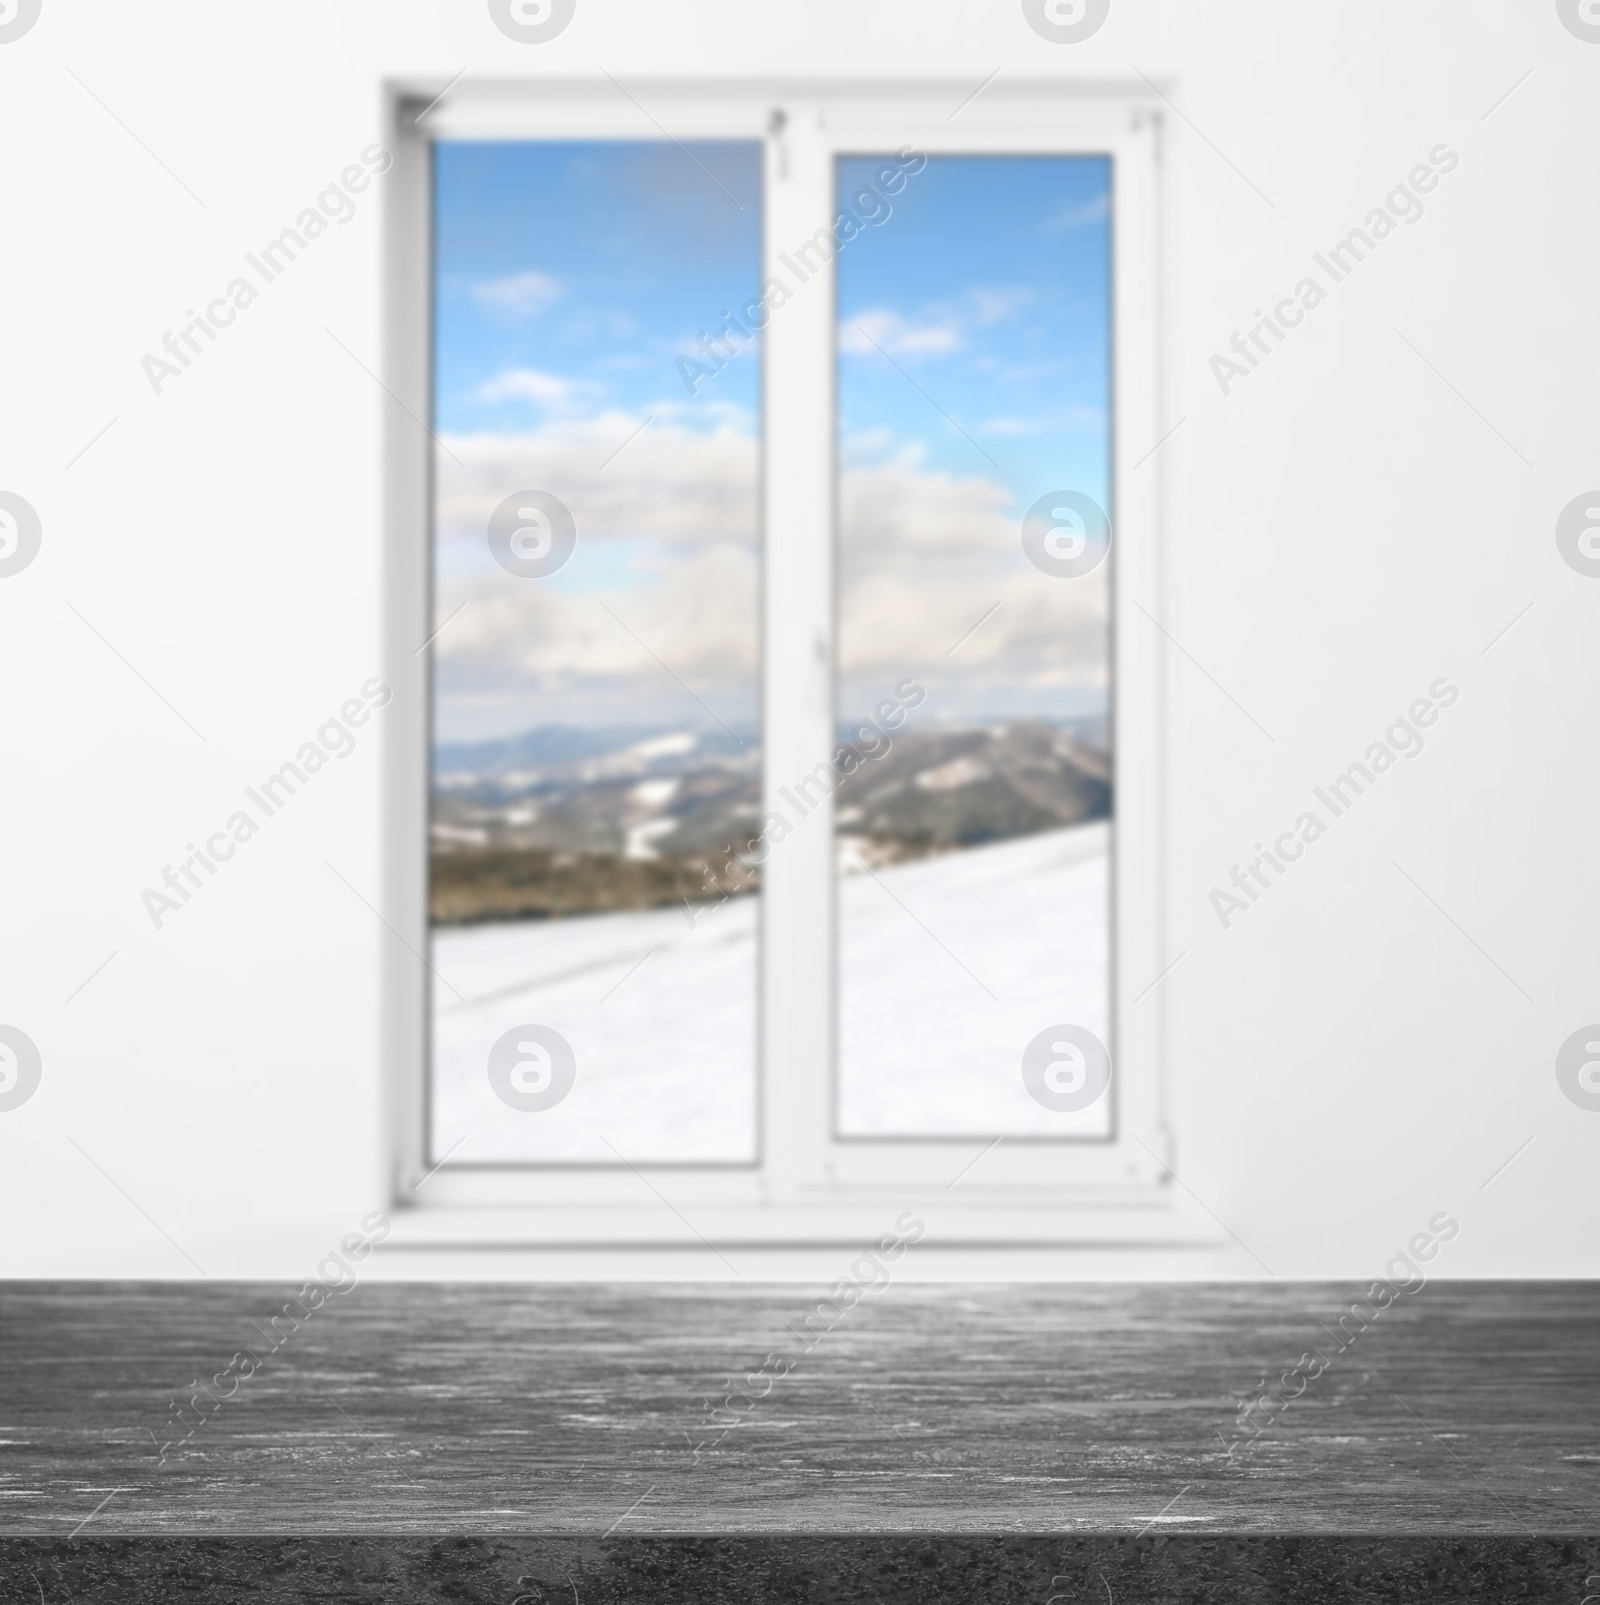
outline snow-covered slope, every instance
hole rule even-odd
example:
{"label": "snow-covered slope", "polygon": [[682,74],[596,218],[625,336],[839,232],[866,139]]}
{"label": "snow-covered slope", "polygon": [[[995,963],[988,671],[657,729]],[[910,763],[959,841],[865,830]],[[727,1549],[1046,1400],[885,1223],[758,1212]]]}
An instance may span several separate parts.
{"label": "snow-covered slope", "polygon": [[1077,1024],[1095,1033],[1108,1047],[1108,823],[1097,822],[849,877],[840,886],[839,1035],[840,1132],[844,1135],[1105,1135],[1109,1130],[1110,1099],[1076,1114],[1047,1111],[1026,1092],[1019,1072],[1023,1049],[1040,1031],[1057,1024]]}
{"label": "snow-covered slope", "polygon": [[[439,930],[433,935],[434,992],[433,1077],[435,1161],[465,1134],[453,1160],[540,1159],[644,1162],[749,1161],[755,1153],[756,971],[756,899],[746,896],[699,915],[694,929],[682,908]],[[578,1064],[572,1092],[555,1108],[531,1114],[511,1109],[492,1091],[486,1072],[490,1048],[511,1027],[531,1023],[553,1028],[569,1041]]]}
{"label": "snow-covered slope", "polygon": [[[740,897],[690,923],[681,909],[439,930],[433,938],[435,1017],[433,1039],[434,1159],[453,1148],[452,1159],[677,1162],[750,1160],[756,1148],[756,900]],[[1086,1026],[1108,1043],[1108,828],[1103,821],[848,877],[840,884],[840,1130],[847,1135],[1099,1135],[1109,1129],[1109,1099],[1078,1114],[1051,1113],[1030,1099],[1020,1080],[1021,1051],[1040,1030],[1060,1022]],[[505,1032],[525,1023],[554,1028],[574,1049],[579,1073],[571,1093],[553,1109],[524,1114],[499,1101],[487,1079],[488,1051]]]}

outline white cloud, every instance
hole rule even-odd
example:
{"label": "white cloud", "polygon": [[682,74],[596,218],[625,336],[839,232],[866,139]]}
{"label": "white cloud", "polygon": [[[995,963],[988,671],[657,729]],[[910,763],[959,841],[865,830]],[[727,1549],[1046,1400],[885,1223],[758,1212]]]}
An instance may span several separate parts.
{"label": "white cloud", "polygon": [[1040,413],[1024,417],[1011,415],[986,419],[976,426],[979,433],[997,436],[1015,436],[1058,435],[1065,433],[1099,433],[1105,430],[1105,414],[1100,408],[1080,405],[1053,413]]}
{"label": "white cloud", "polygon": [[1004,487],[980,475],[960,477],[944,471],[923,469],[907,456],[885,463],[846,469],[841,482],[840,507],[843,558],[847,567],[855,561],[878,565],[895,552],[897,561],[912,562],[917,552],[935,548],[976,556],[1007,548],[1014,531],[1006,512],[1012,494]]}
{"label": "white cloud", "polygon": [[972,307],[972,322],[978,327],[988,327],[1003,321],[1016,311],[1033,302],[1035,298],[1033,291],[1022,289],[991,289],[976,287],[969,292],[967,297]]}
{"label": "white cloud", "polygon": [[1109,194],[1103,193],[1090,201],[1069,209],[1047,220],[1040,225],[1041,232],[1063,232],[1103,220],[1109,214]]}
{"label": "white cloud", "polygon": [[571,399],[578,387],[575,382],[563,377],[525,368],[505,371],[481,386],[477,393],[479,400],[490,403],[508,399],[525,399],[546,406],[558,405]]}
{"label": "white cloud", "polygon": [[528,271],[493,280],[478,282],[471,287],[472,294],[479,302],[501,313],[518,318],[532,316],[544,310],[562,294],[563,287],[556,279],[536,271]]}
{"label": "white cloud", "polygon": [[840,322],[839,337],[840,350],[855,355],[870,354],[879,349],[892,356],[922,357],[945,354],[966,348],[968,330],[988,328],[1000,323],[1033,300],[1032,292],[1020,289],[995,289],[976,287],[962,296],[960,312],[942,306],[926,309],[910,320],[892,309],[873,308]]}
{"label": "white cloud", "polygon": [[[701,432],[661,417],[601,467],[644,419],[617,412],[584,421],[561,421],[518,436],[452,436],[438,459],[440,560],[437,618],[465,604],[436,643],[441,695],[452,709],[488,702],[509,709],[509,724],[623,717],[665,721],[704,717],[639,640],[719,710],[752,705],[759,665],[759,450],[757,440],[731,424]],[[1098,695],[1105,682],[1109,564],[1074,582],[1045,577],[1026,560],[1010,490],[991,479],[926,469],[909,452],[887,462],[845,468],[840,483],[839,643],[843,706],[913,673],[930,689],[930,717],[1068,706],[1063,697]],[[484,539],[488,516],[511,489],[547,488],[568,502],[579,528],[579,564],[586,542],[630,542],[607,555],[590,551],[592,583],[559,585],[517,580],[494,565]],[[949,650],[997,603],[1001,604],[952,656]]]}
{"label": "white cloud", "polygon": [[[1021,687],[1097,687],[1105,678],[1109,563],[1071,582],[1044,575],[1026,559],[1008,489],[982,476],[957,477],[902,461],[846,470],[841,483],[839,642],[841,673],[850,681],[882,682],[912,671],[950,686],[966,705],[1001,707]],[[950,650],[997,602],[1000,606],[952,657]]]}
{"label": "white cloud", "polygon": [[759,574],[755,551],[733,544],[718,544],[688,554],[662,569],[653,586],[595,596],[573,596],[494,570],[442,589],[438,605],[442,616],[467,603],[440,638],[438,656],[447,689],[517,686],[531,698],[558,696],[564,690],[594,689],[599,682],[637,682],[658,693],[657,679],[672,683],[650,653],[655,653],[679,676],[697,687],[753,679],[757,672]]}
{"label": "white cloud", "polygon": [[878,348],[890,355],[922,356],[948,353],[962,346],[962,329],[957,321],[909,323],[893,310],[877,309],[864,312],[841,323],[839,333],[840,350],[852,354],[873,354]]}
{"label": "white cloud", "polygon": [[437,459],[437,523],[441,541],[462,546],[488,563],[485,535],[489,516],[508,493],[536,487],[560,496],[572,512],[582,541],[651,538],[676,546],[755,541],[758,528],[759,447],[756,439],[727,422],[710,431],[698,431],[660,417],[641,431],[646,418],[615,409],[587,419],[556,421],[523,434],[446,436]]}

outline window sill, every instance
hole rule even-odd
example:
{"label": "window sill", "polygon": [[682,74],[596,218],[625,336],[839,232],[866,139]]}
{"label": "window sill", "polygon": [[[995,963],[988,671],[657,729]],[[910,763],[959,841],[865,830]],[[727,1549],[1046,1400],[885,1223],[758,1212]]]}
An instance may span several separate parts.
{"label": "window sill", "polygon": [[928,1199],[885,1190],[880,1196],[800,1205],[693,1204],[680,1216],[677,1206],[654,1200],[637,1206],[489,1207],[424,1203],[394,1211],[392,1232],[380,1251],[389,1256],[432,1251],[594,1249],[622,1250],[864,1248],[898,1232],[929,1248],[989,1249],[1046,1247],[1214,1248],[1220,1245],[1216,1224],[1186,1208],[1170,1189],[1156,1186],[1116,1197],[1008,1196]]}

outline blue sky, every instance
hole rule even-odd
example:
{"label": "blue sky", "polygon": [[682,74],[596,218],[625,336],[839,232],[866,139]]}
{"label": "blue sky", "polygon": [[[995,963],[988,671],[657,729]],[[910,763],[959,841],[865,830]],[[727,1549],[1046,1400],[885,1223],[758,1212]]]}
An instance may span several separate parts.
{"label": "blue sky", "polygon": [[[1108,705],[1108,563],[1078,581],[1048,577],[1028,563],[1019,544],[1023,515],[1051,490],[1072,489],[1091,496],[1115,516],[1108,499],[1110,230],[1108,158],[1086,156],[936,156],[907,180],[886,223],[864,230],[840,252],[837,269],[838,421],[841,466],[838,633],[840,712],[846,718],[904,672],[915,674],[930,693],[921,721],[953,725],[1100,714]],[[881,161],[847,157],[839,161],[838,194],[847,199]]]}
{"label": "blue sky", "polygon": [[[688,402],[673,365],[701,329],[714,328],[720,311],[760,292],[761,149],[755,142],[690,142],[683,153],[669,142],[442,142],[436,145],[436,428],[445,433],[519,430],[553,412],[617,407],[643,415],[663,400]],[[751,359],[719,375],[711,401],[743,412],[753,433],[758,403],[759,365]],[[531,385],[496,396],[494,380],[521,369],[568,382],[568,395]]]}
{"label": "blue sky", "polygon": [[[694,142],[684,149],[658,142],[462,142],[437,145],[436,427],[443,432],[516,431],[551,414],[614,407],[644,415],[664,404],[697,416],[739,416],[756,431],[760,365],[753,347],[688,399],[673,365],[724,309],[748,300],[760,283],[760,149],[754,142]],[[1108,158],[939,156],[905,184],[885,225],[866,229],[842,252],[839,271],[842,431],[846,438],[888,429],[897,442],[919,441],[931,462],[954,470],[1004,472],[1025,506],[1064,482],[1106,500],[1109,281]],[[988,458],[967,441],[855,329],[864,328],[974,437]],[[838,192],[846,196],[882,159],[846,157],[838,163]],[[905,326],[886,339],[870,314],[890,308]]]}
{"label": "blue sky", "polygon": [[[760,348],[752,344],[689,397],[675,366],[697,335],[761,293],[761,149],[755,142],[445,142],[436,146],[435,428],[438,432],[437,619],[452,618],[437,642],[439,739],[475,739],[547,723],[751,720],[758,680]],[[1068,584],[1040,576],[1020,551],[1021,515],[1048,490],[1077,488],[1108,506],[1109,160],[1082,156],[934,156],[891,197],[892,215],[848,242],[838,257],[842,714],[871,703],[906,672],[924,676],[931,720],[1071,716],[1105,707],[1106,575]],[[581,535],[575,555],[560,573],[533,583],[496,568],[483,537],[489,511],[513,489],[549,489],[571,506]],[[944,650],[991,598],[999,610],[956,661]],[[841,202],[885,159],[839,158]]]}
{"label": "blue sky", "polygon": [[[1049,490],[1075,487],[1107,506],[1107,414],[1109,371],[1109,159],[1097,157],[949,156],[933,156],[924,171],[909,178],[886,225],[867,229],[840,254],[839,291],[841,436],[847,441],[886,432],[896,445],[918,442],[930,467],[1000,477],[1013,491],[1018,515]],[[838,190],[847,196],[880,159],[844,158],[839,163]],[[909,382],[913,379],[969,434],[969,441]],[[906,373],[873,348],[865,336],[875,339]]]}
{"label": "blue sky", "polygon": [[[758,361],[735,363],[710,398],[692,403],[678,379],[674,360],[725,307],[760,293],[762,148],[755,142],[441,142],[435,151],[435,428],[445,444],[436,452],[437,620],[459,613],[435,646],[438,739],[475,740],[543,724],[752,722],[757,714],[759,580]],[[576,552],[559,572],[534,582],[498,569],[484,541],[489,512],[514,489],[549,490],[569,505],[580,533]]]}

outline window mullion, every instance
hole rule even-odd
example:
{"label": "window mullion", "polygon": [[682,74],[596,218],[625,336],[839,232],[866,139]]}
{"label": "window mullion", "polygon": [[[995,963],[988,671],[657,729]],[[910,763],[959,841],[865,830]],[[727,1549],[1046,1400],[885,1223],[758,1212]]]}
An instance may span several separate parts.
{"label": "window mullion", "polygon": [[833,1052],[831,809],[809,778],[830,763],[832,728],[832,266],[809,267],[819,252],[798,252],[829,225],[830,184],[817,107],[789,106],[778,138],[769,141],[765,266],[766,595],[765,599],[766,731],[763,892],[765,1153],[775,1196],[822,1181],[830,1117]]}

